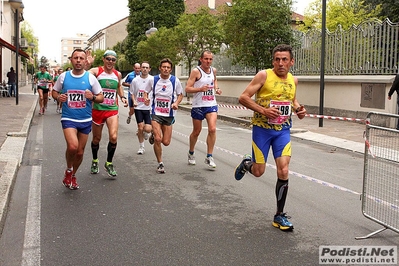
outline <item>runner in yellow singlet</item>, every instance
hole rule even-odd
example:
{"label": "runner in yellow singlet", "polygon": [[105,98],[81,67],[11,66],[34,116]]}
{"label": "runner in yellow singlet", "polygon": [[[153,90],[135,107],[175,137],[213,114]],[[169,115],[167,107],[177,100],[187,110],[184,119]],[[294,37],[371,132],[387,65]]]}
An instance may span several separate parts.
{"label": "runner in yellow singlet", "polygon": [[[305,107],[300,105],[296,98],[296,88],[299,81],[288,72],[294,63],[294,60],[291,46],[282,44],[275,47],[273,51],[273,69],[269,69],[258,72],[241,95],[239,99],[240,103],[249,109],[254,111],[252,122],[253,123],[252,146],[252,155],[245,155],[242,161],[237,167],[235,171],[235,179],[240,181],[247,171],[259,178],[265,171],[268,154],[271,146],[277,169],[277,181],[275,190],[277,202],[277,210],[273,220],[272,225],[282,230],[292,230],[293,226],[284,212],[284,208],[288,190],[288,171],[291,155],[290,129],[292,124],[291,115],[293,111],[300,119],[304,118],[306,111]],[[251,99],[256,94],[256,100]]]}

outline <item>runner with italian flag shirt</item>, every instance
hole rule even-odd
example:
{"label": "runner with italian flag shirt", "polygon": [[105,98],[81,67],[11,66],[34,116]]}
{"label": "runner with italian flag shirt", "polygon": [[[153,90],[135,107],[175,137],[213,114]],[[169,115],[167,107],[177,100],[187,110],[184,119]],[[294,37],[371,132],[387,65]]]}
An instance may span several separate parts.
{"label": "runner with italian flag shirt", "polygon": [[92,115],[93,119],[92,129],[93,135],[91,146],[93,158],[91,166],[91,174],[95,174],[99,173],[99,169],[98,165],[99,161],[98,157],[99,145],[101,140],[103,127],[105,123],[108,128],[109,141],[107,148],[107,157],[104,168],[108,175],[113,178],[116,178],[117,173],[112,162],[116,149],[117,144],[118,126],[118,95],[126,108],[128,103],[121,85],[121,73],[114,68],[117,58],[117,54],[111,50],[106,50],[103,56],[103,66],[97,67],[90,69],[91,73],[96,76],[103,90],[104,100],[102,103],[95,103],[93,106],[93,111]]}

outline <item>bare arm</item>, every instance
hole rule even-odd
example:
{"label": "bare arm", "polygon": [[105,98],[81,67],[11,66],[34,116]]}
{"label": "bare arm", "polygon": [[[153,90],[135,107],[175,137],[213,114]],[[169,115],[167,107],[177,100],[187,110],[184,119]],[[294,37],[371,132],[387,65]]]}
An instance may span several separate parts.
{"label": "bare arm", "polygon": [[200,71],[196,68],[191,71],[191,72],[186,85],[185,90],[188,93],[192,93],[205,92],[208,90],[208,86],[206,85],[200,88],[195,88],[193,87],[195,82],[201,77],[201,75]]}
{"label": "bare arm", "polygon": [[98,67],[94,67],[96,68],[92,68],[88,70],[88,71],[96,77],[97,77],[98,73]]}
{"label": "bare arm", "polygon": [[133,104],[133,107],[137,107],[138,104],[137,103],[135,100],[135,90],[136,90],[135,86],[135,82],[132,81],[129,87],[129,90]]}
{"label": "bare arm", "polygon": [[150,104],[150,100],[147,92],[144,92],[144,101],[146,102],[144,102],[146,106],[149,106]]}
{"label": "bare arm", "polygon": [[172,108],[173,110],[177,110],[178,109],[178,105],[179,105],[183,98],[183,94],[179,94],[176,101],[172,104]]}
{"label": "bare arm", "polygon": [[124,91],[121,83],[121,78],[122,80],[121,74],[122,73],[118,72],[118,94],[120,98],[124,105],[124,107],[127,107],[128,105],[128,101],[124,95]]}
{"label": "bare arm", "polygon": [[244,106],[254,111],[266,116],[268,118],[277,118],[280,114],[278,107],[263,107],[255,102],[252,98],[261,88],[264,84],[266,80],[267,76],[266,71],[264,70],[259,72],[258,72],[248,85],[239,98],[239,102]]}

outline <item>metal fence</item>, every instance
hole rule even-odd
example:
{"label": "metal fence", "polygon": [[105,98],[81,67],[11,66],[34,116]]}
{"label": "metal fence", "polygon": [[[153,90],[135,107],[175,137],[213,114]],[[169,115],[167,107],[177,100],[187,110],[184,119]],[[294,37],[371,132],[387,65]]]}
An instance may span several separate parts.
{"label": "metal fence", "polygon": [[[391,23],[389,19],[382,21],[375,19],[371,19],[363,22],[358,25],[354,25],[347,30],[343,30],[339,25],[335,32],[326,31],[325,66],[325,75],[390,75],[398,73],[399,63],[399,23]],[[295,30],[294,35],[296,42],[294,51],[295,63],[291,70],[294,75],[320,75],[321,45],[321,30],[312,30],[305,33]],[[220,54],[215,55],[213,64],[218,70],[218,75],[223,76],[233,76],[252,75],[256,74],[254,68],[250,68],[243,65],[232,65],[231,60],[225,54],[226,46],[222,45]],[[184,66],[182,69],[182,75],[188,75],[187,70]]]}
{"label": "metal fence", "polygon": [[399,233],[399,131],[388,127],[378,126],[385,123],[394,124],[399,119],[399,115],[370,112],[367,117],[368,122],[366,126],[365,137],[366,143],[364,157],[363,190],[362,195],[362,211],[364,216],[383,226],[383,228],[363,237],[358,237],[355,239],[365,239],[385,230],[390,229]]}
{"label": "metal fence", "polygon": [[[372,75],[395,74],[398,72],[399,27],[398,23],[393,24],[387,18],[384,22],[375,19],[365,21],[358,25],[353,25],[349,30],[344,30],[339,26],[335,32],[326,31],[325,68],[325,74],[330,75]],[[310,31],[305,34],[301,32],[295,32],[296,38],[300,43],[300,47],[295,50],[295,57],[296,61],[294,66],[291,71],[298,75],[315,75],[320,73],[321,43],[321,31]]]}

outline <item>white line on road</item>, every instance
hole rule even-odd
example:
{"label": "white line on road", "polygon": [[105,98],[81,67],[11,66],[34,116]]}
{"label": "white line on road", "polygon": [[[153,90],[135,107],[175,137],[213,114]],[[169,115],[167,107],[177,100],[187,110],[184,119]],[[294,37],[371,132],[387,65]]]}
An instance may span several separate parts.
{"label": "white line on road", "polygon": [[25,233],[23,250],[22,259],[22,266],[33,266],[40,265],[40,223],[41,211],[40,213],[41,205],[41,166],[33,166],[30,179],[29,194],[28,200],[27,215],[25,229]]}
{"label": "white line on road", "polygon": [[[31,172],[29,190],[26,222],[25,227],[25,231],[23,248],[22,255],[22,266],[35,266],[41,264],[41,256],[40,249],[41,251],[40,241],[41,223],[40,225],[41,213],[41,185],[42,165],[34,165]],[[36,143],[42,146],[43,142],[43,124],[42,122],[38,124],[38,126],[36,137]],[[41,157],[43,151],[41,147],[39,151],[39,156]]]}
{"label": "white line on road", "polygon": [[[289,174],[320,185],[331,188],[341,191],[350,193],[356,195],[361,195],[361,193],[341,186],[325,181],[309,176],[302,174],[289,170]],[[389,207],[395,210],[399,210],[399,206],[376,197],[369,195],[367,195],[368,198],[376,202]],[[238,157],[242,159],[243,155],[237,153],[217,146],[213,147],[216,149],[224,152]],[[186,138],[190,137],[182,133],[176,131],[172,131],[176,134]],[[277,166],[266,163],[266,167],[276,169],[276,167]],[[197,141],[201,143],[201,144],[206,145],[206,142],[199,140]]]}
{"label": "white line on road", "polygon": [[[356,195],[360,195],[360,193],[341,186],[337,185],[321,180],[305,175],[291,171],[289,171],[289,174],[293,175],[312,182],[325,186],[336,189],[342,191],[351,193]],[[235,156],[242,158],[244,156],[242,155],[237,153],[217,146],[213,147],[216,149]],[[173,134],[174,133],[183,137],[188,138],[188,136],[182,133],[173,130]],[[266,167],[276,169],[276,167],[277,166],[266,163]],[[197,141],[200,143],[206,145],[206,142],[199,140]]]}

